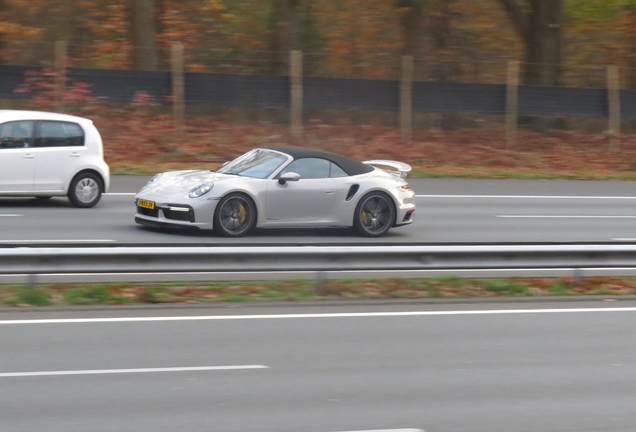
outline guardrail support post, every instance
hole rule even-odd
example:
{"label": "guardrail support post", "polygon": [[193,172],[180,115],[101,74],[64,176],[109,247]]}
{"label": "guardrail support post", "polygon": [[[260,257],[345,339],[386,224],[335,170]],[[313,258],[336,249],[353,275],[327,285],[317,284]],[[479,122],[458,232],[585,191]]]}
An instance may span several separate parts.
{"label": "guardrail support post", "polygon": [[326,295],[326,290],[327,292],[326,285],[327,276],[326,272],[322,271],[318,271],[316,272],[315,283],[314,288],[317,295],[323,296]]}

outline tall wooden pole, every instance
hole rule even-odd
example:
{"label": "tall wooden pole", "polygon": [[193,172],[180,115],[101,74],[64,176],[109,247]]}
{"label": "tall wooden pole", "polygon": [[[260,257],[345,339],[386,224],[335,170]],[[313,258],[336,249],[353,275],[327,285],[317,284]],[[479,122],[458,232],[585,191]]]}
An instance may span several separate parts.
{"label": "tall wooden pole", "polygon": [[183,45],[179,43],[172,44],[171,53],[171,64],[172,86],[172,97],[174,128],[180,131],[183,129],[185,120],[185,106],[184,93],[185,89],[184,74],[184,60]]}
{"label": "tall wooden pole", "polygon": [[55,79],[56,101],[56,110],[61,113],[63,113],[65,109],[64,102],[64,96],[66,92],[66,80],[67,58],[67,41],[56,41],[55,46]]}
{"label": "tall wooden pole", "polygon": [[302,82],[303,72],[302,58],[303,60],[302,51],[294,50],[290,54],[290,69],[291,87],[290,91],[291,97],[290,103],[291,109],[291,130],[293,138],[299,140],[302,138],[303,130],[303,86]]}
{"label": "tall wooden pole", "polygon": [[608,128],[609,138],[609,147],[610,151],[618,151],[620,147],[620,131],[621,115],[620,92],[620,82],[618,66],[613,65],[607,67],[608,87],[608,110],[609,124]]}
{"label": "tall wooden pole", "polygon": [[412,138],[413,120],[413,99],[412,92],[414,68],[413,56],[405,55],[402,57],[400,87],[400,121],[401,137],[404,142],[410,142]]}
{"label": "tall wooden pole", "polygon": [[508,76],[506,90],[506,144],[508,149],[512,149],[516,147],[517,141],[518,108],[519,72],[520,68],[519,61],[509,61],[508,66]]}

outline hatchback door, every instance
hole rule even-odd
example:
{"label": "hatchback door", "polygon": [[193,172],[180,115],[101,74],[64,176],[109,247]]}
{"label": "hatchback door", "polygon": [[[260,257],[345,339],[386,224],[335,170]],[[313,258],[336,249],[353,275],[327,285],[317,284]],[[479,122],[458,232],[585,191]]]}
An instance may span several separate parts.
{"label": "hatchback door", "polygon": [[65,187],[82,165],[86,152],[84,131],[78,123],[59,121],[37,121],[35,139],[35,163],[34,186],[35,191],[66,192]]}
{"label": "hatchback door", "polygon": [[33,128],[34,122],[30,121],[15,121],[0,124],[0,192],[14,192],[16,193],[32,191],[34,187],[34,169],[35,163],[32,145],[33,141]]}

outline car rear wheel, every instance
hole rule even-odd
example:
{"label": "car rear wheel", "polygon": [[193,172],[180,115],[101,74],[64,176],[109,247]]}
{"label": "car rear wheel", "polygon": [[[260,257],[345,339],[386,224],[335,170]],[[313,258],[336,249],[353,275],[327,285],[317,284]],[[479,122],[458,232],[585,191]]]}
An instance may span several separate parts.
{"label": "car rear wheel", "polygon": [[236,237],[245,235],[251,231],[255,224],[256,220],[256,211],[253,202],[248,198],[241,194],[230,194],[221,199],[215,210],[213,225],[215,231],[220,235],[232,237]]}
{"label": "car rear wheel", "polygon": [[101,197],[103,190],[101,179],[95,174],[88,172],[78,174],[72,181],[68,193],[68,198],[74,206],[82,208],[88,208],[92,207],[98,203]]}
{"label": "car rear wheel", "polygon": [[390,197],[381,192],[372,192],[367,194],[361,199],[356,207],[354,218],[354,230],[359,234],[370,237],[377,237],[386,234],[394,223],[395,215],[395,211],[393,203]]}

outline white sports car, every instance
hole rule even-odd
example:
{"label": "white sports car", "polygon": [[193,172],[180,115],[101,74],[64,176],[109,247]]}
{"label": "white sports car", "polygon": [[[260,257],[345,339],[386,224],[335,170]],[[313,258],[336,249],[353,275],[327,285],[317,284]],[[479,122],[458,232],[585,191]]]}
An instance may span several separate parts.
{"label": "white sports car", "polygon": [[[320,150],[286,146],[275,146],[254,149],[224,165],[218,170],[189,170],[160,173],[153,177],[136,196],[137,213],[134,220],[140,224],[156,228],[173,227],[195,227],[201,229],[214,229],[218,234],[226,236],[243,236],[255,228],[304,227],[352,227],[360,234],[366,236],[381,236],[391,228],[412,223],[415,209],[414,193],[404,179],[412,167],[401,162],[376,160],[362,163],[347,157]],[[379,166],[393,168],[387,171]]]}

